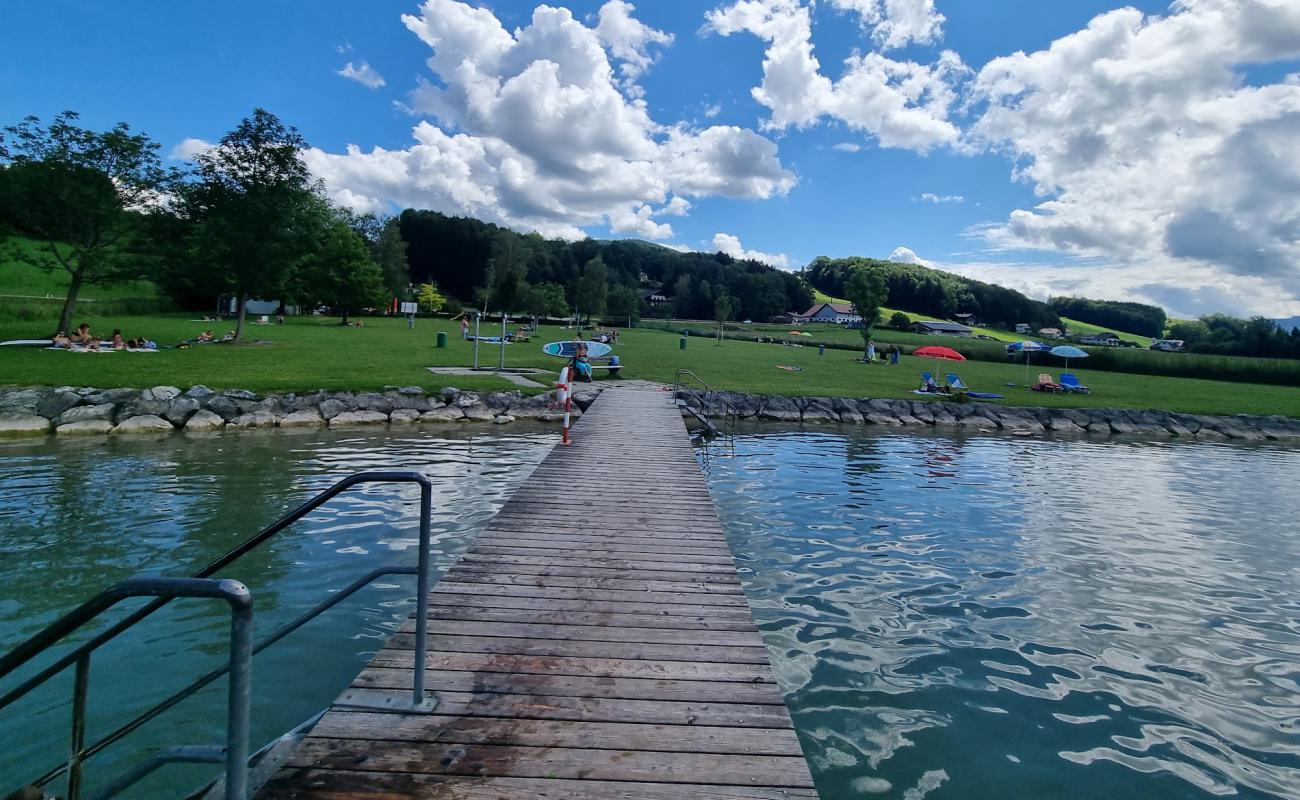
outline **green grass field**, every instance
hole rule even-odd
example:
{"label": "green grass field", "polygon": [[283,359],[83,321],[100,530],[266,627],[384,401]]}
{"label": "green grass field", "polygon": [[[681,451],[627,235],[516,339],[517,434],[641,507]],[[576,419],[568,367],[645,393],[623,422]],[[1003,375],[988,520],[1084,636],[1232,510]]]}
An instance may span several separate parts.
{"label": "green grass field", "polygon": [[[13,237],[0,250],[0,301],[19,299],[39,298],[62,302],[65,297],[70,280],[69,274],[61,269],[49,271],[32,266],[27,262],[14,257],[13,249],[23,254],[37,250],[40,246],[36,241],[22,237]],[[157,287],[149,281],[134,281],[106,286],[84,285],[79,295],[79,301],[90,301],[117,300],[131,298],[158,299]]]}
{"label": "green grass field", "polygon": [[[445,377],[428,373],[427,366],[468,366],[472,358],[472,344],[460,340],[456,322],[421,319],[411,331],[402,319],[366,319],[364,328],[343,327],[329,317],[290,318],[284,326],[248,326],[248,344],[205,346],[147,354],[126,353],[82,354],[23,348],[0,349],[0,384],[97,386],[101,387],[205,384],[213,389],[246,388],[258,391],[368,390],[390,385],[417,385],[432,389],[447,385],[478,391],[515,388],[503,379],[491,376]],[[858,364],[852,351],[830,350],[820,357],[816,347],[797,347],[727,340],[720,346],[711,338],[689,337],[686,351],[678,349],[679,334],[656,329],[623,330],[616,352],[626,364],[622,377],[672,382],[677,368],[691,369],[718,388],[767,394],[912,398],[922,369],[940,373],[955,369],[973,389],[1006,394],[1005,404],[1024,405],[1154,408],[1195,413],[1224,414],[1243,413],[1300,415],[1300,388],[1130,374],[1081,369],[1075,373],[1094,390],[1091,395],[1045,395],[1027,390],[1025,366],[1003,362],[942,362],[905,356],[898,367]],[[145,335],[167,346],[212,327],[219,332],[234,326],[192,321],[192,314],[105,318],[94,323],[94,332],[105,334],[120,326],[127,337]],[[561,363],[540,353],[540,343],[570,338],[571,332],[545,326],[533,343],[507,346],[507,366],[558,369]],[[49,323],[0,322],[0,339],[48,336]],[[499,350],[485,343],[481,349],[482,364],[496,364]],[[448,331],[451,346],[438,350],[434,345],[437,330]],[[777,365],[802,367],[800,373],[781,370]],[[1034,365],[1028,374],[1031,381],[1041,369]]]}
{"label": "green grass field", "polygon": [[1122,340],[1133,341],[1148,349],[1155,340],[1152,338],[1124,332],[1116,329],[1099,326],[1063,317],[1062,319],[1072,336],[1079,336],[1105,332],[1116,333]]}

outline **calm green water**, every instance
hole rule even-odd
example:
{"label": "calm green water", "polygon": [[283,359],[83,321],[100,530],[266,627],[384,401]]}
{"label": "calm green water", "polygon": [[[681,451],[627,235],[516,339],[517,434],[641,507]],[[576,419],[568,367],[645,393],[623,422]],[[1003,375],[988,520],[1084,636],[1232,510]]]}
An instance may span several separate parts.
{"label": "calm green water", "polygon": [[[369,468],[418,468],[435,480],[434,564],[446,567],[549,450],[555,432],[512,426],[512,434],[476,437],[465,431],[305,432],[242,432],[206,436],[108,437],[76,440],[0,441],[0,651],[8,649],[78,603],[118,580],[136,574],[188,574],[342,476]],[[263,634],[303,612],[371,569],[387,564],[414,565],[418,538],[418,490],[414,487],[369,487],[343,495],[221,573],[246,582],[254,593],[257,628]],[[326,707],[412,609],[414,579],[401,576],[367,589],[255,658],[253,675],[255,740],[259,745]],[[212,601],[179,601],[135,628],[130,647],[111,644],[97,652],[91,669],[89,738],[103,734],[225,660],[228,612]],[[71,676],[0,712],[0,796],[65,758]],[[163,745],[222,743],[224,735],[224,687],[222,683],[184,703],[87,764],[91,788],[138,760],[141,753]],[[132,793],[133,797],[174,797],[216,772],[213,768],[170,767]]]}
{"label": "calm green water", "polygon": [[1201,444],[1129,443],[792,432],[740,436],[733,457],[709,459],[710,482],[823,798],[1099,798],[1298,797],[1300,788],[1300,450]]}

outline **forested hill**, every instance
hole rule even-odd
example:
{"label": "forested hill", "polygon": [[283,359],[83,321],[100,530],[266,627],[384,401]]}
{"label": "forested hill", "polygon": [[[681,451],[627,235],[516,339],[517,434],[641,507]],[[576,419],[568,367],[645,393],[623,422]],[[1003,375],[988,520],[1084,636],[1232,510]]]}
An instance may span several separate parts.
{"label": "forested hill", "polygon": [[1035,328],[1060,326],[1060,317],[1048,304],[1034,300],[1014,290],[922,266],[856,257],[832,259],[823,256],[816,258],[805,272],[805,278],[811,285],[832,296],[844,297],[844,283],[855,268],[866,267],[884,275],[888,291],[887,306],[912,313],[929,315],[939,319],[949,319],[956,313],[972,313],[983,323],[1008,328],[1026,322]]}
{"label": "forested hill", "polygon": [[1093,300],[1077,297],[1056,297],[1049,301],[1051,307],[1062,316],[1121,332],[1131,333],[1158,339],[1163,337],[1167,322],[1166,312],[1161,307],[1131,302]]}
{"label": "forested hill", "polygon": [[671,302],[663,311],[684,318],[710,319],[714,317],[718,296],[730,297],[730,317],[738,319],[763,319],[808,307],[814,302],[810,291],[796,276],[755,261],[738,260],[724,254],[683,253],[637,240],[602,241],[590,239],[574,242],[546,239],[537,234],[520,234],[476,219],[449,216],[433,211],[405,210],[398,219],[414,283],[435,282],[443,292],[465,303],[481,304],[485,291],[501,304],[563,314],[544,298],[562,298],[584,312],[637,315],[646,286],[661,286]]}

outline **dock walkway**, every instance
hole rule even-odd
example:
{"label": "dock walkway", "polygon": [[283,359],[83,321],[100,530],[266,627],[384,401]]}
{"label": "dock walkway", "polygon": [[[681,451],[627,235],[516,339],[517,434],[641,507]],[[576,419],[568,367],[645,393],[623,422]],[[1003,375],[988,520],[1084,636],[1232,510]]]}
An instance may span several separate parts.
{"label": "dock walkway", "polygon": [[554,449],[431,593],[427,684],[439,703],[432,714],[356,710],[348,706],[359,694],[407,697],[413,665],[414,621],[408,620],[334,704],[260,797],[271,798],[412,797],[478,800],[505,798],[691,798],[697,800],[816,797],[812,779],[735,571],[735,566],[679,413],[664,392],[646,388],[607,389],[575,426],[573,445]]}

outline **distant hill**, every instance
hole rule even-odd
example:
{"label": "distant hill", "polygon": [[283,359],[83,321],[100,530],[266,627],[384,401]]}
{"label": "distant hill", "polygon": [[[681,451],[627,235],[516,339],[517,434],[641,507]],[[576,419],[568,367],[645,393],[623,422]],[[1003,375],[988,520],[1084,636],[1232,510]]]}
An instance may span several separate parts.
{"label": "distant hill", "polygon": [[911,314],[927,315],[941,319],[950,319],[956,313],[972,313],[983,323],[1009,329],[1021,323],[1028,323],[1035,329],[1061,326],[1060,317],[1048,304],[1032,299],[1017,291],[924,266],[856,257],[833,259],[817,257],[804,272],[805,279],[814,288],[832,296],[842,296],[844,283],[855,268],[864,267],[883,273],[888,289],[888,305]]}
{"label": "distant hill", "polygon": [[1279,327],[1288,333],[1295,328],[1300,327],[1300,315],[1288,318],[1275,320]]}

